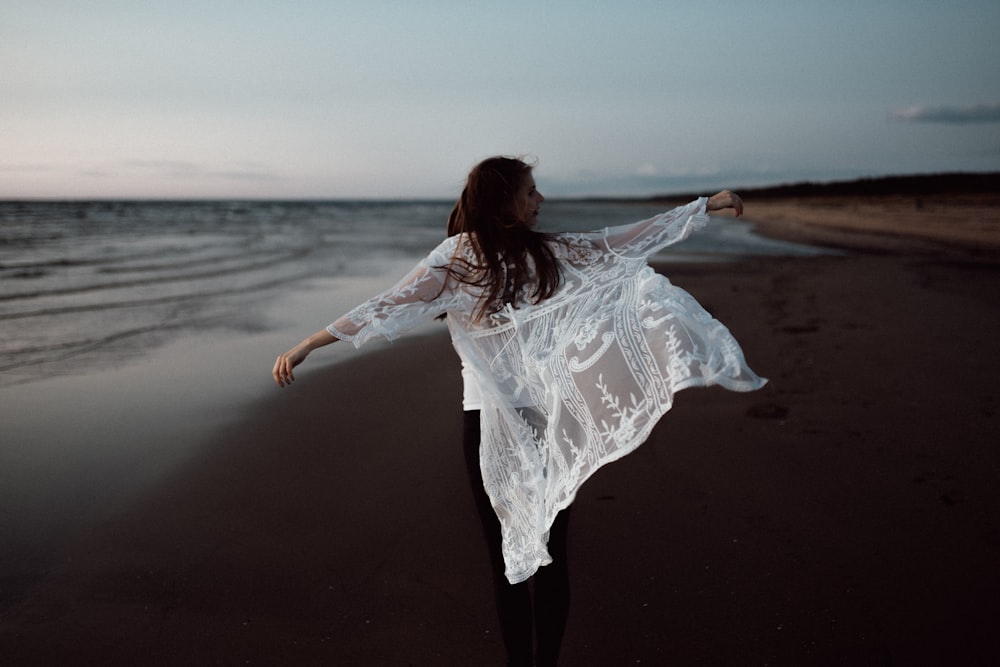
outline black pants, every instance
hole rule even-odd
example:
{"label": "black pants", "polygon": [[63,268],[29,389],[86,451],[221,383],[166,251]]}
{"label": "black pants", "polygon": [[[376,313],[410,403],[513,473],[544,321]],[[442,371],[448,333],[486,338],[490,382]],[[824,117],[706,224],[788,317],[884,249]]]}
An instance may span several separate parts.
{"label": "black pants", "polygon": [[[500,524],[484,488],[479,464],[480,430],[480,411],[465,411],[464,416],[464,450],[470,482],[483,527],[493,571],[493,582],[502,635],[510,665],[555,665],[565,627],[569,606],[569,579],[567,565],[567,529],[569,514],[568,508],[559,513],[550,531],[548,548],[554,563],[543,567],[527,582],[511,585],[505,577],[505,564],[502,556]],[[533,630],[537,647],[533,660],[532,639]],[[529,587],[534,582],[534,598]]]}

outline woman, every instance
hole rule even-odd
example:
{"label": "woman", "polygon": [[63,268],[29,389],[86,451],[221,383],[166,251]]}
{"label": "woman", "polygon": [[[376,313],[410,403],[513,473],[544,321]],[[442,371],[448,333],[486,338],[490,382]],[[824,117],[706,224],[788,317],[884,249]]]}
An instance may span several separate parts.
{"label": "woman", "polygon": [[[453,344],[461,359],[465,393],[465,451],[494,566],[498,609],[510,664],[532,664],[532,624],[538,637],[535,664],[555,664],[568,609],[569,592],[565,553],[566,511],[581,484],[601,466],[636,449],[671,405],[674,392],[692,386],[720,385],[733,391],[754,391],[766,382],[749,369],[734,338],[689,295],[649,268],[647,257],[708,223],[707,211],[730,209],[742,214],[742,201],[727,190],[641,222],[589,233],[545,234],[533,230],[544,197],[537,190],[529,164],[515,158],[493,157],[474,167],[448,221],[448,237],[395,286],[362,304],[276,359],[273,378],[282,387],[294,381],[293,370],[313,349],[344,339],[359,346],[377,335],[390,339],[431,318],[446,316]],[[535,579],[535,600],[531,600],[526,580]]]}

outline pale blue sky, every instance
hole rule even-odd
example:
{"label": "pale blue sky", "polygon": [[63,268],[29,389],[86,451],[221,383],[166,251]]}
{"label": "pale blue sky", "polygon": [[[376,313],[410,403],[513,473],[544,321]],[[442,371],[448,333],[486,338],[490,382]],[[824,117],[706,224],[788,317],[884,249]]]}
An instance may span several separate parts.
{"label": "pale blue sky", "polygon": [[645,194],[902,173],[1000,169],[1000,3],[995,0],[683,1],[445,1],[113,1],[0,0],[0,197],[454,197],[467,171],[479,159],[496,153],[536,155],[538,186],[549,195]]}

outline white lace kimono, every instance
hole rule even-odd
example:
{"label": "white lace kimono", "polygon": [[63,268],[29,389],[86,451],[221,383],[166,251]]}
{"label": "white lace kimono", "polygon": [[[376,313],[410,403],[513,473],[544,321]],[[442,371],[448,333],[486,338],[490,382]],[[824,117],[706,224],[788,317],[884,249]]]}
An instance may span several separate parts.
{"label": "white lace kimono", "polygon": [[[365,302],[327,327],[331,334],[359,346],[376,335],[392,339],[418,324],[445,313],[455,349],[478,385],[482,398],[480,458],[483,482],[501,523],[506,575],[512,584],[523,581],[552,560],[547,551],[548,531],[557,513],[569,505],[583,482],[602,466],[634,450],[646,439],[659,418],[670,409],[675,391],[694,386],[720,385],[734,391],[754,391],[767,382],[749,370],[737,341],[688,294],[648,267],[647,258],[657,250],[682,240],[708,222],[704,198],[644,221],[590,233],[561,234],[554,248],[561,262],[562,284],[554,296],[537,305],[521,302],[476,322],[471,319],[479,296],[475,289],[452,280],[445,286],[445,267],[451,262],[462,235],[446,239],[393,288]],[[458,251],[471,259],[466,243]]]}

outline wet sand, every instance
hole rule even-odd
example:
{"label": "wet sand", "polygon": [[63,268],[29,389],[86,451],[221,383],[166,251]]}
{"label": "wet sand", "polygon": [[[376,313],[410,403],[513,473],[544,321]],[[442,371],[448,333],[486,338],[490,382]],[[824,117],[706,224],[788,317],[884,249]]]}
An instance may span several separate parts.
{"label": "wet sand", "polygon": [[[986,665],[1000,658],[993,631],[1000,612],[1000,468],[996,342],[1000,337],[1000,252],[988,241],[873,227],[851,232],[839,218],[817,216],[806,227],[834,231],[849,255],[659,267],[731,328],[753,368],[772,382],[760,393],[735,394],[716,389],[684,391],[643,448],[598,473],[580,492],[569,528],[573,603],[564,646],[564,664]],[[487,564],[460,454],[460,384],[457,361],[443,332],[406,340],[315,373],[245,408],[245,418],[225,427],[207,448],[115,517],[77,537],[53,569],[0,615],[2,664],[500,665],[504,661],[490,599]],[[747,202],[749,220],[769,218],[768,233],[801,239],[804,214],[788,205],[783,213]]]}

